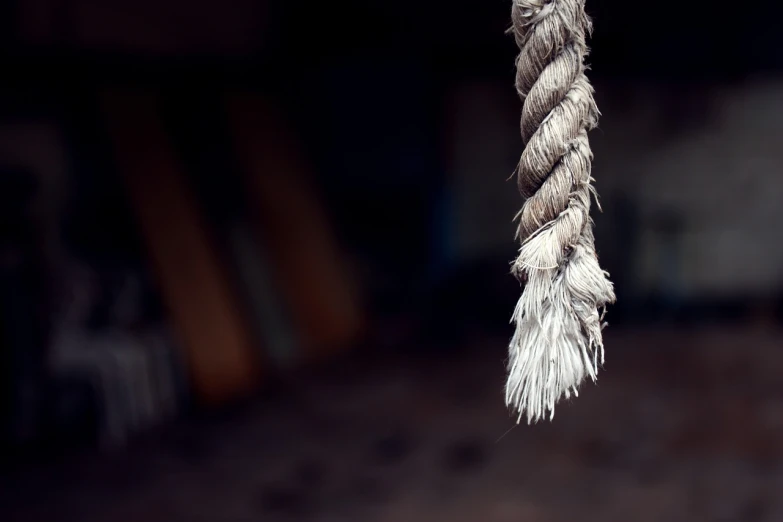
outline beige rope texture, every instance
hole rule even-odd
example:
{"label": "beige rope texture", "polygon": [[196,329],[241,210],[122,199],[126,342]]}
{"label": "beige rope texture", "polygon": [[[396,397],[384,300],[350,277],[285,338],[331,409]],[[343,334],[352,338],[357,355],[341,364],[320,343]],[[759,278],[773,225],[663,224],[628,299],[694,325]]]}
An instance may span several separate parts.
{"label": "beige rope texture", "polygon": [[514,0],[512,11],[513,33],[520,50],[517,60],[516,88],[523,102],[521,127],[524,149],[517,170],[518,187],[525,201],[519,214],[517,234],[522,243],[512,270],[525,287],[512,317],[516,328],[510,343],[506,403],[518,412],[517,423],[526,415],[528,423],[537,421],[549,413],[550,419],[554,416],[555,404],[563,397],[578,396],[578,387],[585,378],[596,379],[598,368],[604,361],[602,321],[606,305],[615,301],[613,285],[599,265],[594,245],[593,224],[589,216],[592,195],[596,195],[591,183],[592,154],[587,133],[596,126],[599,113],[593,97],[593,89],[585,74],[586,39],[591,30],[591,22],[585,12],[585,0]]}

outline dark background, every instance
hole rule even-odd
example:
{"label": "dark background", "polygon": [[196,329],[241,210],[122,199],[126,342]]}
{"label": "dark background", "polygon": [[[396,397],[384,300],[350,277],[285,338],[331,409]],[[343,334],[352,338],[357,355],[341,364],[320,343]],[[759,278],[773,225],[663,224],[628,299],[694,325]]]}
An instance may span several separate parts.
{"label": "dark background", "polygon": [[[783,254],[779,242],[783,122],[783,56],[777,44],[783,7],[771,1],[738,7],[698,1],[676,6],[602,0],[587,1],[595,26],[589,61],[603,122],[591,136],[596,154],[594,174],[605,212],[594,214],[601,263],[611,272],[620,300],[608,312],[607,365],[598,386],[559,410],[552,424],[516,428],[502,404],[503,369],[511,312],[521,289],[508,270],[515,253],[513,217],[521,201],[509,179],[521,150],[517,124],[520,105],[513,88],[515,45],[509,34],[510,3],[502,1],[446,2],[182,1],[30,0],[1,3],[0,168],[2,223],[2,469],[0,519],[39,520],[246,520],[262,518],[312,520],[560,520],[569,517],[633,520],[779,520],[783,510],[778,493],[783,486],[780,324]],[[100,96],[117,87],[157,94],[157,112],[195,198],[204,234],[225,272],[234,274],[227,233],[236,222],[249,222],[259,202],[249,197],[223,97],[235,91],[256,93],[277,109],[294,139],[306,186],[316,197],[345,269],[358,290],[363,326],[338,357],[316,361],[304,356],[291,367],[270,366],[255,390],[218,405],[202,405],[187,378],[187,363],[165,363],[180,382],[173,411],[106,439],[107,394],[85,371],[59,371],[52,354],[89,345],[90,357],[136,343],[156,352],[138,326],[170,341],[165,352],[186,360],[187,346],[169,315],[178,303],[161,297],[161,274],[156,271],[117,155]],[[138,282],[132,329],[114,311],[129,276]],[[255,296],[256,286],[230,275],[232,295]],[[268,334],[260,351],[275,352],[284,341]],[[250,304],[237,297],[246,324]]]}

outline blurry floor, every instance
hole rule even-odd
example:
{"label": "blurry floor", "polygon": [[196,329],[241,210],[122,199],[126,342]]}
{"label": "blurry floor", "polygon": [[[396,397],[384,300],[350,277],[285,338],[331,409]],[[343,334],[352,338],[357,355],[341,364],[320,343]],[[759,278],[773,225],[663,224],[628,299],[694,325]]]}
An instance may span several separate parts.
{"label": "blurry floor", "polygon": [[504,339],[475,342],[459,357],[397,359],[355,364],[327,371],[300,384],[297,392],[284,393],[218,418],[200,420],[165,430],[153,441],[136,443],[128,453],[111,458],[79,460],[77,476],[66,476],[64,469],[37,470],[0,486],[0,520],[57,521],[231,522],[269,520],[416,522],[421,521],[603,521],[783,521],[783,352],[780,332],[768,330],[632,331],[609,330],[607,364],[598,385],[585,385],[579,399],[558,409],[553,423],[512,428],[513,423],[502,403]]}

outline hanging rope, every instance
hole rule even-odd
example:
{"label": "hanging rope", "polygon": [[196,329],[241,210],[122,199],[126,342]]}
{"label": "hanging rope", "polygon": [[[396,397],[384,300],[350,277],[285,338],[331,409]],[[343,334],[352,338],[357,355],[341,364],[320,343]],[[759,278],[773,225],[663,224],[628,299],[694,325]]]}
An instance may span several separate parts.
{"label": "hanging rope", "polygon": [[596,126],[599,113],[593,97],[593,89],[585,74],[586,40],[592,24],[585,12],[585,0],[514,0],[512,11],[513,33],[520,50],[517,60],[516,88],[523,102],[521,127],[524,149],[517,170],[518,186],[525,202],[518,216],[518,236],[522,245],[512,271],[525,286],[513,316],[516,329],[510,344],[506,403],[518,412],[518,422],[526,415],[528,423],[537,421],[548,413],[553,417],[557,400],[578,394],[578,386],[587,377],[595,381],[599,365],[605,360],[602,333],[604,307],[615,300],[613,285],[598,263],[589,211],[594,190],[590,183],[592,155],[587,132]]}

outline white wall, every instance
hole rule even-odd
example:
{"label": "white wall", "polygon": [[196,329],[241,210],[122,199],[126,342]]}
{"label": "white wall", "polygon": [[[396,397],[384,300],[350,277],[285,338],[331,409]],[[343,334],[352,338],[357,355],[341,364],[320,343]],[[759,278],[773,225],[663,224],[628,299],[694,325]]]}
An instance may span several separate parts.
{"label": "white wall", "polygon": [[673,210],[683,218],[682,253],[680,264],[681,291],[687,296],[714,296],[743,294],[762,296],[783,286],[783,183],[783,79],[760,79],[740,85],[705,88],[702,95],[709,100],[709,113],[701,125],[667,130],[659,121],[667,103],[663,88],[625,86],[633,94],[631,103],[623,108],[613,107],[610,97],[602,105],[604,116],[596,141],[595,175],[598,179],[602,196],[608,200],[617,193],[625,192],[636,202],[643,221],[650,225],[643,228],[636,272],[642,289],[651,289],[662,283],[657,266],[659,242],[651,229],[651,218],[662,210]]}

